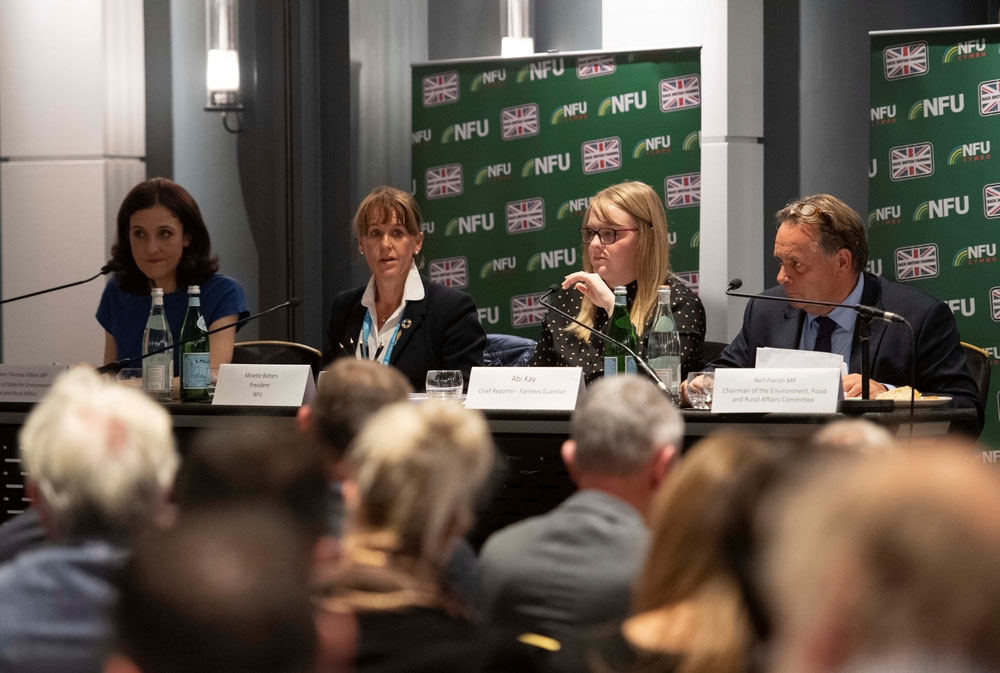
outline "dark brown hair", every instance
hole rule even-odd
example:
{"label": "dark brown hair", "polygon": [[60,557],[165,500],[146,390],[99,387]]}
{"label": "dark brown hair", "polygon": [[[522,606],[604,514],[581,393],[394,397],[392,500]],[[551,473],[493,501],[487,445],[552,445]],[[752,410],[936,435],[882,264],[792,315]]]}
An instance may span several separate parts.
{"label": "dark brown hair", "polygon": [[820,246],[827,255],[833,255],[843,248],[851,253],[854,273],[861,273],[867,264],[869,252],[864,223],[858,213],[840,199],[828,194],[816,194],[792,201],[776,213],[776,222],[779,227],[786,222],[793,224],[808,224],[816,227]]}
{"label": "dark brown hair", "polygon": [[160,205],[170,210],[183,226],[183,234],[191,239],[184,249],[176,270],[177,288],[185,288],[190,285],[202,283],[218,270],[218,258],[211,255],[211,241],[199,207],[193,198],[183,187],[166,178],[153,178],[135,185],[123,201],[117,216],[116,238],[111,250],[111,259],[108,265],[114,273],[122,290],[136,294],[150,294],[150,281],[139,269],[135,261],[129,241],[129,229],[131,216],[137,211]]}

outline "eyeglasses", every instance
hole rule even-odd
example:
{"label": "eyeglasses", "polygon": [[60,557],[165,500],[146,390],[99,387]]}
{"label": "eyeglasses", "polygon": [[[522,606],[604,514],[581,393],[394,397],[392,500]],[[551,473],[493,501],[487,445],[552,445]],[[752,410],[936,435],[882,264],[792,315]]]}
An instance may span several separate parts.
{"label": "eyeglasses", "polygon": [[590,244],[595,236],[599,236],[601,243],[605,245],[610,245],[616,242],[619,233],[627,231],[637,231],[637,228],[602,228],[597,230],[587,227],[582,227],[580,231],[583,243]]}

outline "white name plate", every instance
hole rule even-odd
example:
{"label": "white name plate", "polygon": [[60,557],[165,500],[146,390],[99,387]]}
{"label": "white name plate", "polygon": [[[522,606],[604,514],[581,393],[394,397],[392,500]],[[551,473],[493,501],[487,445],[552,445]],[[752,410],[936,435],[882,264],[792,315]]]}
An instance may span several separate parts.
{"label": "white name plate", "polygon": [[716,369],[712,409],[712,413],[755,413],[770,412],[793,413],[836,413],[838,400],[842,395],[842,375],[839,369],[784,368],[756,369]]}
{"label": "white name plate", "polygon": [[5,364],[0,366],[0,402],[38,402],[47,392],[59,375],[69,368],[65,365],[13,365]]}
{"label": "white name plate", "polygon": [[470,382],[465,407],[475,409],[550,410],[574,410],[582,396],[584,388],[582,368],[578,367],[475,367],[471,369]]}
{"label": "white name plate", "polygon": [[300,406],[312,401],[316,390],[310,365],[221,364],[212,405],[265,406]]}

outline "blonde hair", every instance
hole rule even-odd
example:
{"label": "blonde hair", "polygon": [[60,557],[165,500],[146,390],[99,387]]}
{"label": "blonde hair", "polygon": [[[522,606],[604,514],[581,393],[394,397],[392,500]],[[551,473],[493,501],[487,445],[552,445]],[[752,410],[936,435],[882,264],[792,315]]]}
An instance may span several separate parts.
{"label": "blonde hair", "polygon": [[387,407],[370,418],[354,442],[348,457],[355,475],[359,496],[355,534],[387,534],[394,538],[394,552],[435,564],[440,564],[450,536],[464,533],[472,524],[476,496],[492,470],[494,449],[483,415],[455,404],[427,402],[417,406],[404,401]]}
{"label": "blonde hair", "polygon": [[686,606],[683,644],[673,643],[679,662],[676,669],[679,673],[737,672],[745,669],[752,639],[749,620],[736,579],[726,563],[724,542],[730,503],[741,477],[753,466],[767,458],[767,447],[755,439],[734,433],[719,433],[700,441],[683,457],[654,498],[651,517],[651,538],[646,560],[633,597],[633,608],[636,613]]}
{"label": "blonde hair", "polygon": [[353,221],[355,232],[359,239],[364,238],[371,226],[375,224],[388,223],[391,219],[391,214],[395,214],[399,224],[403,226],[409,235],[415,237],[421,234],[421,214],[417,203],[412,195],[404,191],[388,186],[378,186],[373,189],[362,201],[358,208]]}
{"label": "blonde hair", "polygon": [[109,382],[83,367],[71,370],[59,378],[42,401],[30,414],[19,435],[22,456],[30,479],[36,484],[58,534],[64,536],[91,534],[113,537],[129,537],[152,522],[174,478],[178,463],[169,414],[139,391]]}
{"label": "blonde hair", "polygon": [[[637,220],[638,230],[636,234],[638,238],[636,264],[637,291],[629,314],[638,336],[642,335],[646,323],[656,308],[658,287],[664,282],[669,272],[669,247],[666,217],[662,203],[654,190],[646,184],[638,181],[629,181],[607,187],[592,197],[584,217],[584,226],[589,226],[593,216],[605,221],[610,220],[607,210],[610,205],[616,205]],[[584,296],[577,319],[587,325],[594,326],[596,306]],[[593,272],[593,265],[589,256],[589,246],[584,245],[582,255],[584,271]],[[589,340],[591,333],[577,325],[568,328],[583,341]]]}

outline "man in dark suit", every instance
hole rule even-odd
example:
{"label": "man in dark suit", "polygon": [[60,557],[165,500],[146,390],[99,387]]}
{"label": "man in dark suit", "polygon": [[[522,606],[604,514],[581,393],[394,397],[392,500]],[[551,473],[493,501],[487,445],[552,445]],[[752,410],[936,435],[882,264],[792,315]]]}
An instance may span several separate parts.
{"label": "man in dark suit", "polygon": [[[843,354],[849,373],[842,379],[846,398],[861,395],[861,353],[856,332],[857,314],[854,310],[797,303],[797,299],[869,305],[901,315],[912,325],[916,340],[916,388],[922,393],[952,396],[952,406],[977,408],[981,419],[983,410],[961,346],[953,314],[945,304],[913,288],[863,272],[869,255],[864,225],[857,212],[832,195],[820,194],[793,201],[775,215],[779,225],[773,252],[780,265],[777,280],[781,285],[764,293],[791,301],[749,300],[740,333],[708,368],[753,367],[758,346],[824,351]],[[888,389],[909,384],[914,359],[907,327],[873,320],[870,331],[871,398]]]}
{"label": "man in dark suit", "polygon": [[569,440],[563,444],[562,454],[571,476],[580,490],[550,513],[513,524],[489,537],[480,555],[482,609],[486,619],[496,625],[562,639],[588,627],[628,616],[632,583],[642,563],[649,540],[645,520],[653,494],[670,469],[683,440],[683,421],[674,406],[647,380],[630,374],[600,380],[589,387],[583,404],[573,415]]}

